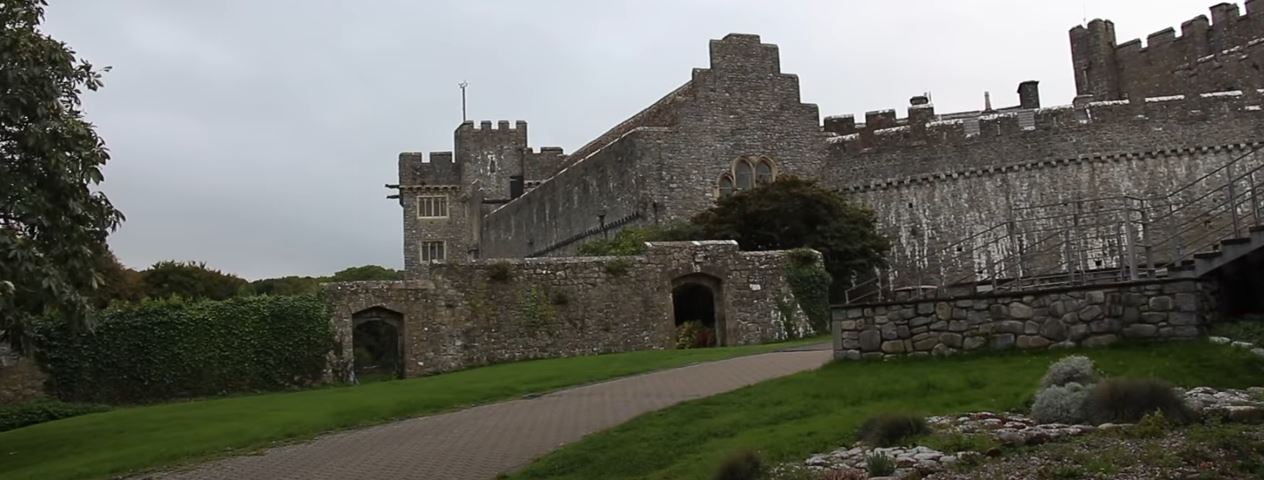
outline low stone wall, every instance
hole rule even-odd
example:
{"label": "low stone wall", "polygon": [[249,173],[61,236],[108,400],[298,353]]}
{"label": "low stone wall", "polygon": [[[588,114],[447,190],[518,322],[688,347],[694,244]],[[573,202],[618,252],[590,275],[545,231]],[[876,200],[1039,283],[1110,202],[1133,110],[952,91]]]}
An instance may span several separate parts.
{"label": "low stone wall", "polygon": [[479,365],[520,360],[675,347],[676,331],[673,309],[673,288],[683,283],[700,283],[713,291],[719,339],[723,345],[756,344],[811,334],[811,327],[785,279],[787,252],[741,252],[734,242],[652,242],[642,256],[507,259],[431,265],[427,278],[398,282],[356,282],[329,284],[325,288],[343,351],[333,371],[347,372],[353,355],[353,327],[367,313],[397,319],[403,339],[401,347],[405,376],[443,372]]}
{"label": "low stone wall", "polygon": [[46,376],[33,359],[23,357],[11,352],[7,347],[0,347],[0,405],[6,405],[20,403],[46,396],[44,389],[44,384]]}
{"label": "low stone wall", "polygon": [[1123,339],[1185,339],[1197,337],[1203,332],[1215,308],[1215,297],[1210,284],[1191,279],[1139,284],[1098,285],[1072,289],[1054,289],[1016,294],[981,295],[944,300],[930,300],[855,306],[838,306],[831,309],[835,358],[851,360],[903,356],[947,355],[963,351],[1107,346]]}

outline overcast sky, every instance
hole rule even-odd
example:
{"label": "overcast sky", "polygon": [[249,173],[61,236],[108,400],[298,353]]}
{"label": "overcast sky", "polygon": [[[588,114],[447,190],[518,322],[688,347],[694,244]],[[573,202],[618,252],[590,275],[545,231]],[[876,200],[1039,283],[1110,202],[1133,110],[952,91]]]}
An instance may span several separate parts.
{"label": "overcast sky", "polygon": [[249,278],[290,275],[320,275],[362,263],[401,266],[401,212],[382,185],[395,182],[398,152],[452,150],[452,133],[460,120],[459,81],[468,80],[471,120],[528,120],[532,146],[562,146],[568,153],[689,79],[691,68],[707,66],[708,41],[731,32],[752,33],[780,46],[782,71],[800,76],[803,101],[818,104],[823,116],[895,107],[903,114],[909,97],[929,90],[939,112],[978,109],[987,90],[998,107],[1017,103],[1015,89],[1020,80],[1039,79],[1044,105],[1068,104],[1074,94],[1067,31],[1086,17],[1114,19],[1121,43],[1205,13],[1212,0],[761,1],[466,1],[57,0],[47,10],[45,30],[98,66],[111,66],[103,90],[85,95],[85,111],[113,152],[103,189],[128,218],[109,243],[125,264],[140,269],[162,259],[192,259]]}

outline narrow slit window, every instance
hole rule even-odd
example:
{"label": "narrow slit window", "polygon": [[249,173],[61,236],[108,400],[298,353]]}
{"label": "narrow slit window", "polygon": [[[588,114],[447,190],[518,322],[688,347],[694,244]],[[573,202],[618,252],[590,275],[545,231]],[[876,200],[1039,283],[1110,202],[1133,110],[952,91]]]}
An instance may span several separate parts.
{"label": "narrow slit window", "polygon": [[440,195],[438,196],[419,196],[417,200],[418,210],[417,218],[445,218],[449,216],[447,196]]}

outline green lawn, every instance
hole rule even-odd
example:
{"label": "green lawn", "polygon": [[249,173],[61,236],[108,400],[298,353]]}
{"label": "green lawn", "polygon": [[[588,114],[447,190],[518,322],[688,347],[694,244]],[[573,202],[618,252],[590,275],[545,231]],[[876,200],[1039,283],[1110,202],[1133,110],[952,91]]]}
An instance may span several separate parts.
{"label": "green lawn", "polygon": [[[866,416],[885,411],[902,411],[932,415],[984,410],[997,411],[1022,407],[1048,365],[1069,351],[1042,352],[885,362],[837,362],[817,370],[758,384],[747,388],[646,414],[614,429],[599,433],[546,456],[510,479],[641,479],[710,479],[721,460],[738,450],[757,449],[771,462],[794,461],[853,442],[853,432]],[[1124,346],[1112,349],[1085,351],[1108,376],[1156,376],[1184,386],[1244,387],[1264,384],[1264,361],[1241,351],[1200,342]]]}
{"label": "green lawn", "polygon": [[240,396],[128,408],[45,423],[0,433],[0,477],[6,480],[100,478],[265,447],[274,442],[308,438],[322,432],[428,414],[627,375],[784,348],[788,346],[825,341],[816,339],[769,345],[689,350],[651,351],[510,363],[421,378],[297,392]]}

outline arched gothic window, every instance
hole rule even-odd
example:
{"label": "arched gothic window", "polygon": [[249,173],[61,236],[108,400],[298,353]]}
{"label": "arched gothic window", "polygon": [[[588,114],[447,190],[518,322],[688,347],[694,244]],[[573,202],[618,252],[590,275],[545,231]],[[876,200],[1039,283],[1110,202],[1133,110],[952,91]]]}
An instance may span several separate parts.
{"label": "arched gothic window", "polygon": [[762,159],[756,164],[755,171],[756,185],[766,185],[772,183],[774,176],[772,167],[770,161],[767,159]]}
{"label": "arched gothic window", "polygon": [[728,173],[721,176],[719,183],[719,190],[720,198],[724,198],[732,195],[735,192],[733,179]]}
{"label": "arched gothic window", "polygon": [[739,159],[735,167],[736,187],[740,190],[744,190],[752,188],[754,185],[754,171],[752,166],[746,159]]}

